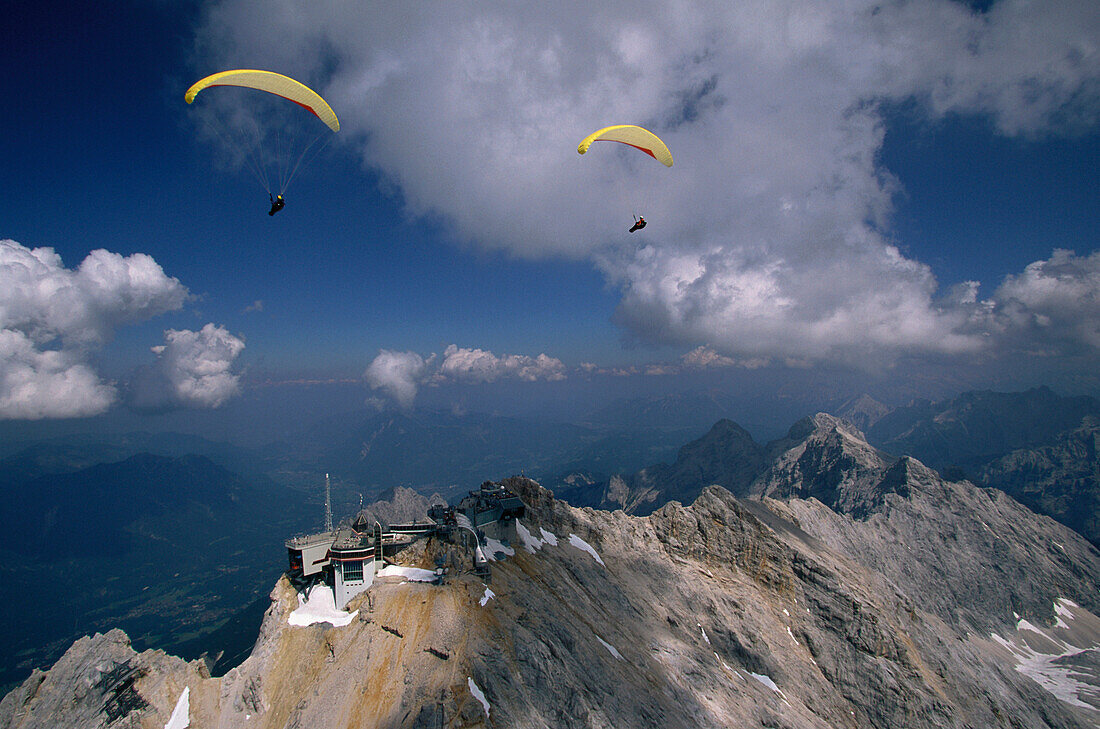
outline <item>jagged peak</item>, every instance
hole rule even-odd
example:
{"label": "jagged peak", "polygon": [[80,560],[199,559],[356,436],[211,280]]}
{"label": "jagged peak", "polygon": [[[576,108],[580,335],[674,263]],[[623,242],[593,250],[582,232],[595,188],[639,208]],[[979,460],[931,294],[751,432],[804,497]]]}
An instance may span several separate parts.
{"label": "jagged peak", "polygon": [[819,412],[811,416],[804,417],[798,421],[789,429],[785,440],[795,442],[805,441],[815,435],[837,432],[842,433],[859,441],[866,442],[866,437],[860,428],[843,418],[824,412]]}
{"label": "jagged peak", "polygon": [[786,438],[772,443],[768,448],[778,457],[782,459],[784,452],[798,451],[800,455],[809,447],[838,447],[842,450],[847,451],[858,461],[869,467],[881,469],[893,460],[870,445],[862,431],[850,422],[827,413],[820,412],[812,416],[805,417],[791,427]]}
{"label": "jagged peak", "polygon": [[772,443],[769,448],[773,455],[772,466],[753,484],[752,493],[773,498],[816,498],[833,509],[847,513],[862,512],[866,510],[885,471],[893,463],[893,459],[869,445],[861,431],[849,422],[827,413],[819,413],[801,420],[791,428],[786,439]]}
{"label": "jagged peak", "polygon": [[690,458],[693,454],[709,448],[735,446],[741,449],[758,450],[760,447],[745,428],[729,419],[719,419],[705,435],[682,446],[678,451],[677,462]]}

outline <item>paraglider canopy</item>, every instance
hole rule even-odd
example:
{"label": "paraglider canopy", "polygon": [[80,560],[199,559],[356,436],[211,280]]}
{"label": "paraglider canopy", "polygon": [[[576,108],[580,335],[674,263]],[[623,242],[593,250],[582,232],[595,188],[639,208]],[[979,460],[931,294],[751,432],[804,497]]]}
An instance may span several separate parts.
{"label": "paraglider canopy", "polygon": [[[235,69],[212,74],[194,83],[185,93],[185,101],[190,105],[204,89],[216,87],[236,87],[266,92],[258,95],[245,91],[247,99],[228,96],[238,101],[247,101],[238,107],[228,104],[216,104],[201,116],[210,128],[231,150],[235,151],[272,198],[271,216],[283,207],[283,195],[299,171],[320,153],[340,128],[339,120],[329,104],[316,92],[292,78],[274,72],[254,69]],[[324,127],[316,125],[314,118],[323,123]]]}
{"label": "paraglider canopy", "polygon": [[591,134],[583,139],[578,146],[578,154],[585,154],[592,143],[596,141],[615,141],[634,147],[647,154],[668,167],[673,166],[673,158],[668,148],[662,140],[653,133],[639,126],[633,125],[616,125],[603,128]]}
{"label": "paraglider canopy", "polygon": [[199,92],[212,86],[234,86],[250,88],[268,92],[287,99],[303,107],[315,115],[333,131],[338,132],[340,128],[339,120],[327,102],[310,88],[291,78],[277,73],[261,70],[239,69],[220,72],[206,77],[192,85],[185,94],[185,101],[190,105]]}

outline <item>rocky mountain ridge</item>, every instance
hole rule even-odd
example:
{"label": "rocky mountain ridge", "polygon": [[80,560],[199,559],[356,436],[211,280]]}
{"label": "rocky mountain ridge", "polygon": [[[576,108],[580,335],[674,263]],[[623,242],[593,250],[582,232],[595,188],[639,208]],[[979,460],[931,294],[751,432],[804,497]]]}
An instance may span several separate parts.
{"label": "rocky mountain ridge", "polygon": [[[866,509],[865,497],[844,488],[852,503],[837,501],[840,473],[859,481],[866,490],[899,457],[911,456],[945,474],[951,480],[967,479],[976,484],[1001,489],[1037,512],[1053,517],[1100,547],[1100,451],[1097,447],[1100,402],[1088,397],[1061,397],[1043,387],[1021,393],[972,392],[943,403],[921,403],[891,410],[865,396],[841,405],[842,418],[821,413],[797,422],[784,437],[761,446],[745,430],[729,420],[719,420],[707,434],[681,448],[673,464],[657,463],[634,473],[601,478],[572,472],[555,483],[555,493],[572,504],[645,515],[672,499],[690,504],[706,484],[719,484],[740,496],[813,496],[840,510]],[[823,422],[833,445],[820,453],[827,463],[805,462],[806,454],[819,454],[817,448],[803,449],[800,442]],[[845,455],[835,447],[841,439],[864,444]],[[832,458],[855,458],[852,463],[832,462]],[[867,436],[854,421],[867,424]]]}
{"label": "rocky mountain ridge", "polygon": [[1096,425],[1100,420],[1100,401],[1088,396],[1061,397],[1045,386],[1017,393],[969,392],[940,403],[921,403],[897,409],[873,422],[866,431],[868,440],[890,454],[910,455],[955,480],[965,478],[980,485],[1001,489],[1032,509],[1062,522],[1100,547],[1100,461],[1096,447]]}
{"label": "rocky mountain ridge", "polygon": [[886,460],[849,426],[821,415],[792,429],[788,444],[776,444],[775,467],[753,482],[758,498],[739,498],[723,487],[704,486],[690,507],[673,501],[645,516],[572,507],[529,479],[506,479],[528,506],[515,543],[497,547],[489,585],[464,568],[470,557],[453,545],[432,542],[402,557],[411,566],[429,567],[441,557],[453,570],[442,586],[384,578],[348,609],[359,609],[347,626],[292,626],[287,617],[300,603],[291,585],[280,579],[251,657],[221,678],[210,678],[202,661],[188,663],[156,651],[134,652],[118,631],[81,640],[48,673],[38,672],[0,702],[0,727],[165,726],[187,689],[186,715],[192,727],[491,727],[1088,727],[1100,721],[1100,553],[1068,528],[1030,512],[1001,492],[947,481],[915,459]]}

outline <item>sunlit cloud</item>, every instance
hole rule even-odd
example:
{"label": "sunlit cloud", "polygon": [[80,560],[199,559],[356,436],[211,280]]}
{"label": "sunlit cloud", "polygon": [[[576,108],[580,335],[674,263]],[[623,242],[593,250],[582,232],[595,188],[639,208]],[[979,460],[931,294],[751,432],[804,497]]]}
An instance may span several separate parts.
{"label": "sunlit cloud", "polygon": [[0,240],[0,418],[50,418],[90,416],[105,411],[118,398],[115,384],[103,381],[91,364],[92,353],[111,339],[118,328],[182,308],[189,292],[177,279],[167,276],[151,257],[138,253],[126,257],[100,249],[91,252],[76,269],[67,269],[53,248],[30,249],[12,240]]}
{"label": "sunlit cloud", "polygon": [[39,350],[31,339],[19,331],[4,329],[0,331],[0,418],[27,419],[78,417],[94,415],[104,411],[116,400],[116,390],[112,385],[104,383],[88,365],[78,361],[73,353],[60,350]]}
{"label": "sunlit cloud", "polygon": [[565,366],[560,360],[541,354],[534,357],[508,354],[497,356],[487,350],[462,348],[452,344],[445,351],[436,377],[442,381],[475,382],[491,382],[505,378],[513,378],[529,382],[538,380],[557,381],[565,379]]}
{"label": "sunlit cloud", "polygon": [[382,350],[370,364],[364,374],[367,384],[373,389],[381,390],[392,398],[404,409],[411,406],[427,369],[427,363],[423,357],[413,352],[401,352]]}
{"label": "sunlit cloud", "polygon": [[368,385],[389,395],[403,408],[411,407],[420,386],[453,383],[475,384],[496,382],[502,380],[517,380],[525,382],[543,381],[558,381],[566,379],[566,367],[559,359],[543,354],[533,356],[509,354],[497,355],[489,351],[476,348],[461,348],[453,344],[446,348],[441,359],[434,354],[425,358],[414,352],[396,352],[383,349],[368,367],[364,375]]}
{"label": "sunlit cloud", "polygon": [[[977,301],[961,306],[955,292],[942,291],[932,267],[895,247],[889,234],[894,200],[903,187],[881,161],[889,105],[909,104],[931,121],[950,115],[984,115],[1000,135],[1071,134],[1094,128],[1100,107],[1100,55],[1094,50],[1100,12],[1091,0],[1043,3],[997,2],[983,13],[952,0],[710,3],[652,2],[561,5],[527,2],[493,5],[461,1],[423,8],[370,3],[312,6],[307,24],[294,4],[228,0],[211,7],[199,40],[209,63],[263,65],[292,73],[319,85],[342,117],[344,143],[400,189],[408,214],[442,216],[467,244],[529,258],[552,256],[589,259],[622,294],[614,319],[634,340],[690,350],[700,346],[740,362],[883,362],[925,354],[952,357],[994,352],[1011,338],[1040,337],[1044,351],[1091,341],[1089,333],[1062,327],[1054,338],[1035,317],[1030,328],[1012,322],[1010,299],[1057,322],[1054,293],[1034,303],[1019,288],[1050,285],[1048,274],[1013,276],[991,299],[995,316],[984,317]],[[595,149],[580,157],[575,144],[593,129],[612,123],[639,123],[662,135],[677,161],[670,170],[631,150]],[[625,232],[633,213],[644,213],[650,225],[629,238]],[[475,378],[492,372],[467,356],[466,373]]]}
{"label": "sunlit cloud", "polygon": [[1069,250],[1056,250],[1049,260],[1032,262],[1021,274],[1008,277],[997,289],[985,309],[992,314],[994,328],[1000,335],[999,344],[1004,347],[1037,349],[1047,354],[1075,353],[1100,350],[1100,251],[1087,256],[1078,256]]}
{"label": "sunlit cloud", "polygon": [[139,410],[161,411],[180,408],[203,409],[216,408],[240,393],[240,375],[231,371],[232,365],[246,346],[242,339],[229,333],[225,328],[208,323],[200,331],[182,330],[166,330],[164,344],[151,348],[157,359],[153,364],[138,371],[130,385],[130,405]]}
{"label": "sunlit cloud", "polygon": [[689,369],[712,369],[734,367],[740,367],[746,369],[756,369],[767,366],[770,361],[766,358],[758,358],[741,360],[723,355],[706,345],[700,346],[683,355],[680,360],[683,366]]}

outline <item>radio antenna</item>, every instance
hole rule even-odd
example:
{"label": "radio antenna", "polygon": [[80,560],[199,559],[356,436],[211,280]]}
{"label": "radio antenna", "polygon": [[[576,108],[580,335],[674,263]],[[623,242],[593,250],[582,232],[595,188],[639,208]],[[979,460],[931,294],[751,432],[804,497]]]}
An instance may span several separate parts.
{"label": "radio antenna", "polygon": [[325,530],[329,532],[333,530],[331,509],[330,488],[329,474],[325,473]]}

